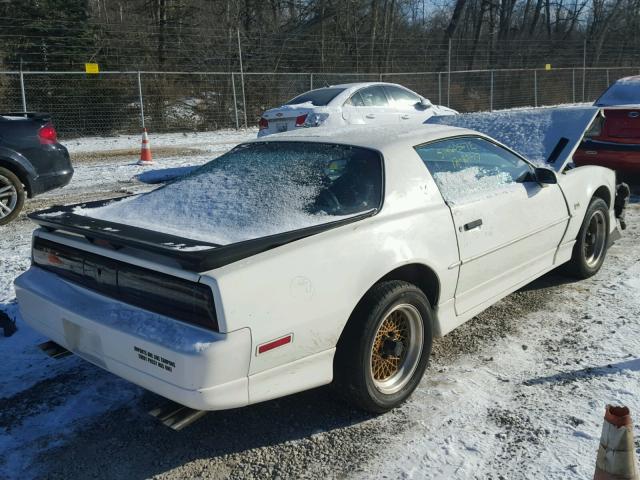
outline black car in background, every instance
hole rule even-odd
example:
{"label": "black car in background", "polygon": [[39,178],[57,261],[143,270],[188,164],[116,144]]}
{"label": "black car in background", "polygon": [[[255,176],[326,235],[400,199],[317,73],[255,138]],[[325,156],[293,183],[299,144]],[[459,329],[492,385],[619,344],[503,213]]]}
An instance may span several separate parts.
{"label": "black car in background", "polygon": [[0,113],[0,225],[5,225],[17,216],[24,205],[25,197],[31,198],[47,191],[64,186],[71,181],[73,170],[67,149],[57,141],[57,133],[48,114],[18,112],[20,113]]}

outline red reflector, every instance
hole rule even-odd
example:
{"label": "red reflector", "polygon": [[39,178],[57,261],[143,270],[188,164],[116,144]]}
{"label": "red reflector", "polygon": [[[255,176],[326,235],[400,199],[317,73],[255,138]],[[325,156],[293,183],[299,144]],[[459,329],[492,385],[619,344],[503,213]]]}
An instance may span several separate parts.
{"label": "red reflector", "polygon": [[49,123],[40,128],[38,132],[38,136],[41,144],[53,144],[57,143],[57,133],[55,129],[52,124]]}
{"label": "red reflector", "polygon": [[261,354],[271,350],[290,343],[292,342],[292,334],[288,335],[280,338],[263,344],[258,346],[257,354]]}
{"label": "red reflector", "polygon": [[308,114],[304,114],[297,117],[296,118],[295,125],[296,127],[300,127],[303,126],[306,120]]}
{"label": "red reflector", "polygon": [[259,121],[259,130],[263,130],[268,128],[269,126],[268,120],[266,118],[262,117],[261,117]]}
{"label": "red reflector", "polygon": [[49,253],[47,257],[49,264],[54,265],[62,265],[63,263],[63,261],[56,255],[52,253]]}

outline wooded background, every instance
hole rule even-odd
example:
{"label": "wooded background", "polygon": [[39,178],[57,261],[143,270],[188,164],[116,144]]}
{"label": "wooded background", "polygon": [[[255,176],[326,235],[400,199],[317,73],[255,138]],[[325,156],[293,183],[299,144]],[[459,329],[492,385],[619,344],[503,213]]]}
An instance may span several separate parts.
{"label": "wooded background", "polygon": [[[388,81],[403,84],[437,102],[465,111],[590,101],[618,77],[640,74],[640,0],[127,0],[0,0],[0,111],[28,109],[51,112],[62,135],[107,134],[138,131],[143,122],[156,131],[201,130],[255,125],[262,112],[312,87],[357,81]],[[99,63],[100,75],[83,74],[85,62]]]}
{"label": "wooded background", "polygon": [[239,31],[245,70],[272,72],[406,72],[446,70],[449,66],[449,44],[451,40],[451,68],[455,70],[541,67],[548,62],[559,67],[582,66],[586,40],[586,66],[623,66],[640,64],[640,0],[225,0],[0,0],[0,70],[19,69],[21,59],[26,70],[82,70],[84,62],[95,61],[104,70],[238,71],[238,36]]}

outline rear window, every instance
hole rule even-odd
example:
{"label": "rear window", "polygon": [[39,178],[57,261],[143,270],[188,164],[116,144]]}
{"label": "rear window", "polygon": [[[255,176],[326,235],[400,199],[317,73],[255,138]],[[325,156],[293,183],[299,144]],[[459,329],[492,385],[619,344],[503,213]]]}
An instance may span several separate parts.
{"label": "rear window", "polygon": [[310,142],[262,142],[241,145],[224,155],[204,165],[188,175],[154,191],[96,209],[87,209],[76,212],[87,216],[223,245],[335,221],[379,208],[382,202],[382,158],[378,152],[358,147]]}
{"label": "rear window", "polygon": [[632,105],[640,105],[640,79],[621,79],[608,88],[595,103],[596,106]]}
{"label": "rear window", "polygon": [[285,103],[288,105],[293,105],[306,103],[310,103],[315,106],[325,106],[344,90],[344,88],[323,88],[321,89],[313,90],[300,95]]}

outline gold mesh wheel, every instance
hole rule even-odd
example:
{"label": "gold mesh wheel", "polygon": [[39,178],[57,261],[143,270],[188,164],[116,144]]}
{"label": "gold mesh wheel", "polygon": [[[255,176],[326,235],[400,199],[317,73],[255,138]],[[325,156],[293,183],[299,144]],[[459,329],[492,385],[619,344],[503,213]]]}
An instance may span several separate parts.
{"label": "gold mesh wheel", "polygon": [[385,394],[391,394],[400,390],[411,378],[419,362],[423,346],[424,329],[422,317],[417,308],[409,304],[401,304],[392,308],[383,318],[378,327],[371,350],[371,376],[376,389]]}

